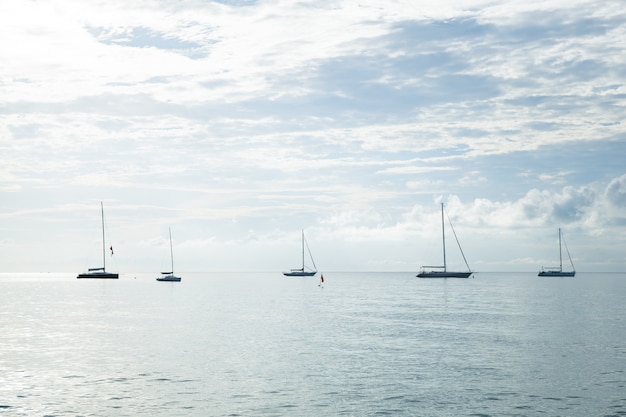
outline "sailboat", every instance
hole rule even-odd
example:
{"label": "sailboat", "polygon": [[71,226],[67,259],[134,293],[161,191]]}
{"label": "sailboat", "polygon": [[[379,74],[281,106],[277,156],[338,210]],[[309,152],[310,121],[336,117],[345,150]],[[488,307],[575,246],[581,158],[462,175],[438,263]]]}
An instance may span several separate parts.
{"label": "sailboat", "polygon": [[445,232],[444,211],[444,204],[441,203],[442,234],[443,248],[443,266],[422,266],[420,271],[416,276],[420,278],[469,278],[473,273],[470,269],[457,237],[451,222],[450,225],[468,270],[467,272],[456,272],[447,270],[446,257]]}
{"label": "sailboat", "polygon": [[171,231],[171,227],[169,230],[170,249],[171,261],[171,271],[169,272],[161,272],[162,276],[156,278],[157,281],[178,282],[182,281],[181,280],[181,277],[178,277],[174,275],[173,253],[172,242]]}
{"label": "sailboat", "polygon": [[[559,241],[559,267],[542,267],[541,271],[538,274],[538,276],[575,276],[575,269],[568,249],[561,232],[561,228],[558,229]],[[561,244],[562,240],[565,245],[566,250],[569,258],[572,269],[571,271],[563,271],[562,264],[562,246]]]}
{"label": "sailboat", "polygon": [[[304,235],[304,231],[302,229],[302,267],[300,268],[292,269],[288,272],[282,272],[286,276],[314,276],[317,272],[316,268],[315,263],[312,256]],[[307,249],[314,268],[313,269],[305,270],[305,261],[304,263],[305,255],[305,245]]]}
{"label": "sailboat", "polygon": [[85,278],[108,279],[119,279],[119,274],[115,273],[106,272],[106,259],[105,242],[104,219],[103,204],[101,201],[101,208],[102,230],[102,243],[103,265],[102,267],[93,268],[89,268],[87,272],[78,274],[77,278],[80,279]]}

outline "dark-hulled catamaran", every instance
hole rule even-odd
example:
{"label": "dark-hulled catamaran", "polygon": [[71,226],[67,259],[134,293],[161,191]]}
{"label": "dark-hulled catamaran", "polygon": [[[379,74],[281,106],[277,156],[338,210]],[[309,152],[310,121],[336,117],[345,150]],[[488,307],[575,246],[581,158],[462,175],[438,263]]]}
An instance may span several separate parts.
{"label": "dark-hulled catamaran", "polygon": [[[87,272],[78,274],[77,278],[80,279],[88,278],[97,279],[119,279],[119,274],[106,271],[106,259],[105,238],[104,219],[103,204],[101,201],[101,211],[102,233],[102,243],[103,265],[102,267],[93,268],[89,268]],[[112,252],[112,246],[111,249]]]}

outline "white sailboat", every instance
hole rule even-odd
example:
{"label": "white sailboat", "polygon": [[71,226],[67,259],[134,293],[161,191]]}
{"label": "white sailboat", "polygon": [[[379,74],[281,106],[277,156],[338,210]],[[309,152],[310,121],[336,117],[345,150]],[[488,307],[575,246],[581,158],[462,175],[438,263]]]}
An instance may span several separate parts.
{"label": "white sailboat", "polygon": [[[569,276],[574,277],[576,272],[568,249],[561,232],[561,228],[558,229],[559,241],[559,267],[543,267],[538,274],[538,276]],[[563,271],[562,262],[562,240],[565,246],[569,259],[572,269],[571,271]]]}
{"label": "white sailboat", "polygon": [[171,227],[169,230],[170,249],[171,261],[171,271],[167,272],[161,272],[161,276],[156,278],[157,281],[175,282],[179,282],[181,281],[181,277],[175,276],[174,273],[173,252],[171,232]]}
{"label": "white sailboat", "polygon": [[451,222],[450,225],[468,270],[467,272],[463,271],[456,272],[447,270],[446,257],[445,230],[444,213],[444,204],[441,203],[442,238],[443,244],[443,266],[422,266],[420,271],[416,276],[420,278],[469,278],[473,273],[470,269],[455,232]]}
{"label": "white sailboat", "polygon": [[[282,272],[286,276],[315,276],[317,272],[317,269],[309,248],[304,235],[304,231],[302,229],[302,267],[293,269],[287,272]],[[313,265],[313,269],[309,268],[305,266],[305,245],[308,252],[309,256]]]}
{"label": "white sailboat", "polygon": [[119,279],[119,274],[115,273],[111,273],[106,271],[106,259],[105,240],[104,219],[103,208],[103,204],[101,201],[101,208],[102,230],[102,243],[103,265],[102,267],[93,268],[89,268],[87,273],[79,273],[77,277],[79,279],[87,278],[104,279]]}

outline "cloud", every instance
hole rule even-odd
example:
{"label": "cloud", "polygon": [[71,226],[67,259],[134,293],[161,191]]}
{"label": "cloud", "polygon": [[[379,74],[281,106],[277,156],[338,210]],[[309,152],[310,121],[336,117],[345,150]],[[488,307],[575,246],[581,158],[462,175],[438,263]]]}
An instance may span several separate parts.
{"label": "cloud", "polygon": [[626,208],[626,174],[612,180],[608,185],[605,192],[605,195],[608,201],[617,208]]}
{"label": "cloud", "polygon": [[[80,2],[61,0],[52,2],[0,3],[0,48],[0,195],[5,215],[17,220],[3,229],[15,237],[26,224],[56,207],[105,201],[118,203],[117,213],[136,235],[127,239],[142,241],[172,220],[181,224],[180,240],[217,250],[222,242],[266,244],[268,257],[274,240],[302,227],[311,227],[311,236],[333,236],[343,250],[356,241],[368,248],[373,265],[399,265],[408,240],[414,257],[424,236],[438,236],[437,199],[445,200],[454,222],[477,237],[523,235],[562,224],[599,239],[609,224],[619,230],[623,217],[623,160],[626,132],[624,124],[626,13],[614,3],[594,1],[532,1],[521,4],[450,0],[425,5],[397,0],[384,4],[340,2],[324,4],[309,1],[165,2]],[[88,227],[68,211],[66,220],[79,228]],[[386,242],[396,252],[383,254],[378,242]],[[15,253],[30,253],[22,247]]]}

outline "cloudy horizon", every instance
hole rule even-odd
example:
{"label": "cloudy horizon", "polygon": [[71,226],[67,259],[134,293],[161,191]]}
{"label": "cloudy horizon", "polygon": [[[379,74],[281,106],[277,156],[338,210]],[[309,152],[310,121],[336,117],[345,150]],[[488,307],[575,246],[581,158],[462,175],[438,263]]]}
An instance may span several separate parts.
{"label": "cloudy horizon", "polygon": [[[303,228],[320,271],[414,271],[441,261],[439,202],[444,202],[471,268],[477,271],[532,271],[558,263],[558,227],[562,228],[577,271],[626,271],[626,130],[623,122],[626,111],[626,12],[617,1],[532,1],[523,3],[445,0],[434,5],[403,1],[385,3],[337,1],[329,3],[273,1],[87,2],[57,0],[0,4],[0,246],[3,272],[80,271],[101,264],[100,201],[104,202],[108,244],[116,249],[108,263],[121,273],[158,271],[169,262],[168,227],[172,229],[178,271],[284,271],[300,263],[300,232]],[[449,262],[454,266],[461,262],[453,241],[448,239]]]}

